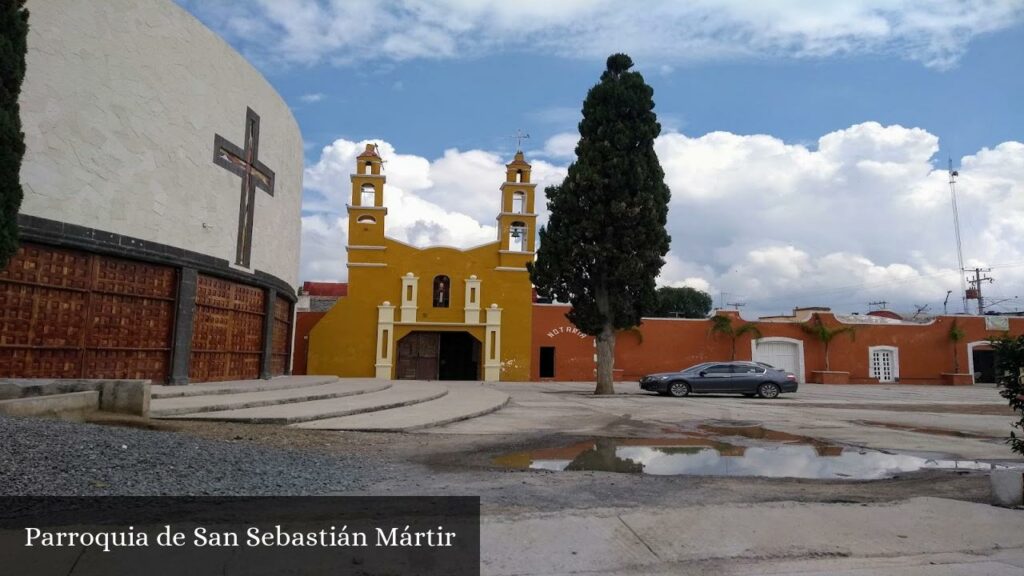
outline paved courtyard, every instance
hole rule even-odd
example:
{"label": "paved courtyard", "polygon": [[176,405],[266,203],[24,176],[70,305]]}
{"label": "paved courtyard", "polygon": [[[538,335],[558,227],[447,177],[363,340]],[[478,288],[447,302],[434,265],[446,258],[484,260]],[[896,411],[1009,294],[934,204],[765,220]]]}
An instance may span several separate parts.
{"label": "paved courtyard", "polygon": [[[655,439],[686,455],[685,438],[697,429],[721,426],[722,444],[769,443],[794,436],[813,441],[812,447],[864,448],[921,456],[1022,464],[1003,442],[1014,417],[994,387],[858,386],[803,385],[798,392],[771,401],[724,395],[673,399],[642,392],[635,383],[619,383],[615,397],[595,397],[590,383],[381,382],[367,378],[330,382],[296,378],[166,389],[153,403],[166,418],[134,423],[138,430],[37,420],[0,419],[20,441],[0,446],[0,484],[18,493],[129,494],[166,493],[259,493],[402,495],[479,495],[482,502],[482,574],[815,574],[923,576],[971,574],[1024,575],[1024,511],[992,507],[985,469],[926,470],[878,480],[626,474],[591,468],[561,473],[501,464],[537,450],[565,460],[582,446],[597,446],[610,438],[629,446]],[[306,423],[366,416],[374,426],[353,420],[360,430],[309,427]],[[770,430],[764,438],[733,440],[729,427]],[[499,396],[484,413],[464,401],[482,396]],[[371,405],[380,410],[340,417]],[[469,419],[447,422],[459,413]],[[170,455],[189,453],[183,462]]]}
{"label": "paved courtyard", "polygon": [[798,392],[772,400],[723,395],[696,395],[680,399],[663,397],[640,390],[636,383],[618,383],[616,397],[593,397],[591,383],[500,383],[492,386],[510,395],[511,400],[502,410],[469,420],[423,431],[429,433],[462,434],[503,434],[546,433],[579,436],[634,436],[660,434],[674,426],[708,420],[750,422],[775,430],[843,444],[898,451],[934,453],[973,459],[1015,459],[1004,442],[1015,419],[995,386],[956,387],[883,385],[857,386],[802,384]]}

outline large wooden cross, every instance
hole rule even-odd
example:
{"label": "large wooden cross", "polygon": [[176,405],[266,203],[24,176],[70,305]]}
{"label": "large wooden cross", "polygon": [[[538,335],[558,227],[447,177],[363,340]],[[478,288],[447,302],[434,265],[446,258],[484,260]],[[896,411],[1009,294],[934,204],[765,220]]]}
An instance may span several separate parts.
{"label": "large wooden cross", "polygon": [[274,172],[259,161],[258,156],[260,118],[252,109],[247,108],[245,125],[244,148],[240,148],[218,134],[215,134],[214,151],[214,163],[241,177],[241,186],[235,263],[246,268],[250,267],[256,188],[260,188],[272,196],[274,195]]}

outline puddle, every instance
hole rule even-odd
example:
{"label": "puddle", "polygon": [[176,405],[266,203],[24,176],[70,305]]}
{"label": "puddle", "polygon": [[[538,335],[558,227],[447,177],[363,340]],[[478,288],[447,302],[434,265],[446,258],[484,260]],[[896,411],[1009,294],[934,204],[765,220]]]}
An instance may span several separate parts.
{"label": "puddle", "polygon": [[969,460],[937,459],[912,455],[848,448],[809,438],[742,423],[727,424],[704,425],[679,437],[647,439],[598,439],[560,447],[513,453],[494,458],[494,464],[503,468],[561,471],[605,471],[659,475],[736,476],[782,477],[814,479],[856,479],[867,480],[888,478],[897,474],[925,470],[985,470],[1024,466],[989,463]]}

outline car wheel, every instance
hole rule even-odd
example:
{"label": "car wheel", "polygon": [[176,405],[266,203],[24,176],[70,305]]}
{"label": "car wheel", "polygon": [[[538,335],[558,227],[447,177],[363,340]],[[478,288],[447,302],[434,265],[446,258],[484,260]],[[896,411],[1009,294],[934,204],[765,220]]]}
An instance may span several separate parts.
{"label": "car wheel", "polygon": [[781,391],[779,385],[772,383],[763,383],[758,388],[758,395],[763,398],[768,399],[773,399],[779,396]]}
{"label": "car wheel", "polygon": [[684,382],[673,382],[669,385],[668,392],[670,396],[674,397],[679,398],[687,396],[690,391],[689,385]]}

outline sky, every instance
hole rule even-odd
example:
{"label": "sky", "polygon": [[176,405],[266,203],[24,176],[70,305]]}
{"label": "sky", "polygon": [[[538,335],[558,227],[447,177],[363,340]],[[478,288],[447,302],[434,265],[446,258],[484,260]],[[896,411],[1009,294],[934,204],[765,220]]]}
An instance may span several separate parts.
{"label": "sky", "polygon": [[982,290],[994,311],[1024,310],[1024,36],[1024,0],[863,0],[851,2],[704,0],[626,3],[609,0],[408,0],[376,2],[357,0],[178,0],[180,4],[226,40],[266,76],[292,108],[305,140],[301,280],[346,281],[346,202],[354,158],[367,142],[377,143],[386,160],[387,235],[420,246],[440,244],[468,247],[495,240],[500,184],[520,130],[531,135],[522,144],[539,189],[560,182],[573,159],[582,102],[612,53],[627,52],[652,88],[662,132],[654,145],[672,193],[668,227],[672,242],[658,285],[695,287],[712,293],[716,306],[741,302],[744,317],[786,313],[796,306],[827,306],[841,312],[867,312],[878,301],[897,311],[931,314],[948,311],[963,312],[947,163],[959,172],[956,187],[965,268],[992,268]]}

